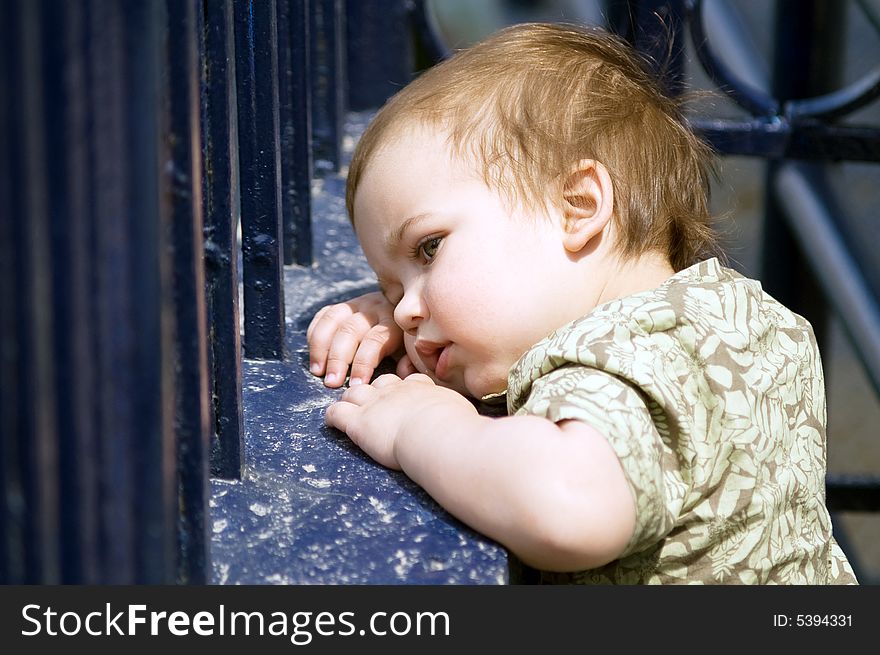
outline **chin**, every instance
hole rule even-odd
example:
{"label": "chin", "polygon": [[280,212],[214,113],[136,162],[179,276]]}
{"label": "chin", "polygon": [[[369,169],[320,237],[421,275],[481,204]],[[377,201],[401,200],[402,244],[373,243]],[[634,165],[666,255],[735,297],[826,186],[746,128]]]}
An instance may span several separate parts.
{"label": "chin", "polygon": [[484,380],[484,379],[472,381],[464,380],[461,385],[462,389],[456,389],[461,393],[477,400],[480,400],[489,395],[500,393],[507,390],[506,378],[499,380]]}
{"label": "chin", "polygon": [[437,385],[457,392],[468,397],[474,397],[474,396],[461,381],[457,380],[448,381],[442,381],[436,378],[432,373],[428,375],[434,380]]}

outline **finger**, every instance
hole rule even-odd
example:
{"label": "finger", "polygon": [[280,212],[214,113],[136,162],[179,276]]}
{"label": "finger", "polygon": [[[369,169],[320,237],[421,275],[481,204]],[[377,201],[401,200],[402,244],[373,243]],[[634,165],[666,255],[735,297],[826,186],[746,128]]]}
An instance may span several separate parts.
{"label": "finger", "polygon": [[401,382],[401,378],[394,374],[383,374],[373,381],[371,385],[374,389],[378,389],[382,388]]}
{"label": "finger", "polygon": [[355,419],[359,408],[355,405],[344,401],[340,401],[329,406],[325,412],[324,423],[328,426],[338,429],[347,434],[349,427]]}
{"label": "finger", "polygon": [[370,330],[372,326],[368,318],[362,314],[355,314],[339,326],[330,345],[326,360],[325,385],[329,387],[338,387],[343,384],[350,365],[354,358],[356,352],[364,337]]}
{"label": "finger", "polygon": [[361,406],[367,404],[374,396],[376,389],[371,385],[355,385],[357,386],[347,388],[341,397],[342,401],[350,403],[357,406]]}
{"label": "finger", "polygon": [[310,356],[310,370],[314,375],[325,375],[327,357],[334,339],[342,324],[353,316],[351,308],[344,304],[325,306],[314,317],[307,331],[307,340]]}
{"label": "finger", "polygon": [[371,378],[375,369],[384,358],[397,350],[402,342],[402,338],[399,328],[395,332],[386,325],[378,325],[371,328],[360,343],[352,363],[350,384],[368,383]]}
{"label": "finger", "polygon": [[400,359],[397,365],[396,373],[401,378],[406,378],[411,375],[418,373],[417,369],[408,355],[404,354]]}
{"label": "finger", "polygon": [[425,374],[421,373],[415,373],[407,377],[407,381],[422,383],[426,383],[431,385],[435,385],[434,380],[429,376]]}
{"label": "finger", "polygon": [[312,337],[312,334],[317,324],[321,321],[323,317],[331,307],[329,304],[320,308],[315,314],[310,322],[306,333],[307,341],[310,341]]}

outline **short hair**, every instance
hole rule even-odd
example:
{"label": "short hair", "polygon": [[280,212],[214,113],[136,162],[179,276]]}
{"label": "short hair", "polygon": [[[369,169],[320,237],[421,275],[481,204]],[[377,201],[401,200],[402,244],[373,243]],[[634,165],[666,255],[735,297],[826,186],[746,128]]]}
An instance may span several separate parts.
{"label": "short hair", "polygon": [[684,118],[682,101],[665,96],[645,60],[622,39],[598,28],[550,23],[523,23],[508,27],[427,70],[391,98],[378,112],[359,140],[349,167],[346,202],[352,222],[354,197],[366,166],[380,147],[413,122],[443,128],[455,155],[476,157],[477,167],[487,185],[531,206],[545,206],[549,190],[558,188],[576,162],[589,158],[600,162],[608,169],[614,187],[616,247],[621,255],[635,257],[654,250],[668,256],[675,271],[683,269],[706,255],[720,255],[709,212],[709,178],[716,172],[713,151],[695,135]]}

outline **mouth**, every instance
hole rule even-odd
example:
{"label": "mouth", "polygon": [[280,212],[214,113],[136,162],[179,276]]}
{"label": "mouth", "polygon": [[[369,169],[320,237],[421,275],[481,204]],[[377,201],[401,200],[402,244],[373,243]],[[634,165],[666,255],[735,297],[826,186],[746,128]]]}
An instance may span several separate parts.
{"label": "mouth", "polygon": [[433,372],[435,377],[444,382],[448,371],[449,361],[449,346],[452,344],[441,344],[423,341],[415,343],[415,349],[424,365]]}
{"label": "mouth", "polygon": [[449,354],[449,346],[442,348],[438,357],[434,370],[435,376],[440,380],[445,382],[447,381],[447,377]]}

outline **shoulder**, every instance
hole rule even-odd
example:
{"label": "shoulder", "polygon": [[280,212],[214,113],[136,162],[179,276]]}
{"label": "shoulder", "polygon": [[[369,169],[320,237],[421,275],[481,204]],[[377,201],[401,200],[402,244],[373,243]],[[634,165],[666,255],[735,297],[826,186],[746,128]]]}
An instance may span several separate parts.
{"label": "shoulder", "polygon": [[[617,378],[668,408],[680,407],[683,412],[692,404],[683,397],[685,380],[707,378],[717,392],[729,390],[735,371],[750,369],[764,371],[769,353],[817,372],[820,368],[815,338],[808,323],[764,292],[760,282],[721,265],[717,259],[709,259],[679,272],[655,289],[610,301],[596,308],[588,314],[560,328],[527,351],[509,372],[507,402],[511,413],[524,406],[537,382],[559,367],[580,367],[579,384],[584,385],[591,376],[602,375]],[[566,385],[572,385],[573,375],[565,375]]]}

